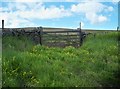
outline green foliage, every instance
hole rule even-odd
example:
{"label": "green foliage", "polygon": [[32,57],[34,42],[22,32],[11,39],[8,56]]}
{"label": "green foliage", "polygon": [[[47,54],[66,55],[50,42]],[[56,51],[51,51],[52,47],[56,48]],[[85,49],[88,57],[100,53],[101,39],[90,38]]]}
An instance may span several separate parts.
{"label": "green foliage", "polygon": [[59,87],[57,86],[65,87],[65,86],[69,87],[73,86],[74,87],[87,87],[98,86],[96,87],[103,86],[118,86],[117,82],[120,82],[117,78],[115,73],[118,72],[118,65],[119,67],[118,60],[118,46],[117,37],[118,37],[117,33],[111,33],[113,32],[105,34],[100,34],[98,33],[95,38],[93,35],[89,35],[85,40],[83,46],[79,48],[75,48],[71,46],[65,47],[66,48],[50,47],[50,48],[45,46],[37,45],[36,45],[27,38],[25,37],[20,38],[12,37],[4,37],[3,40],[3,59],[2,57],[3,65],[3,87],[8,87],[6,86],[15,87],[20,87],[24,86],[31,87]]}

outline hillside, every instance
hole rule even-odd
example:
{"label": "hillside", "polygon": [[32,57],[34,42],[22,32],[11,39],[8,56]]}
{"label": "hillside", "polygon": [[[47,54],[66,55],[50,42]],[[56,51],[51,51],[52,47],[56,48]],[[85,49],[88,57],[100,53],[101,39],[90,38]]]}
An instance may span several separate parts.
{"label": "hillside", "polygon": [[118,71],[119,66],[118,55],[118,33],[116,32],[107,32],[109,33],[101,34],[97,33],[96,38],[92,35],[88,35],[88,37],[84,40],[84,44],[79,48],[75,48],[71,46],[65,47],[66,48],[52,47],[42,46],[38,44],[39,45],[35,45],[29,38],[23,37],[13,37],[9,36],[3,37],[3,52],[2,56],[3,74],[3,87],[55,87],[106,87],[104,86],[111,87],[118,87],[119,85],[120,80],[118,79],[119,69]]}
{"label": "hillside", "polygon": [[[64,30],[62,31],[71,30],[76,30],[77,28],[76,29],[68,28],[61,28],[47,27],[43,27],[43,30],[46,31],[59,31]],[[82,28],[82,31],[87,32],[92,32],[90,33],[99,32],[112,32],[110,31],[116,32],[117,30],[112,29],[114,30],[100,30],[92,29],[88,29]],[[21,28],[9,28],[12,29],[19,29],[17,30],[23,29],[27,31],[30,30],[32,30],[38,27],[23,27]],[[0,28],[0,32],[1,30],[3,28]],[[4,29],[9,29],[7,28],[6,28]]]}

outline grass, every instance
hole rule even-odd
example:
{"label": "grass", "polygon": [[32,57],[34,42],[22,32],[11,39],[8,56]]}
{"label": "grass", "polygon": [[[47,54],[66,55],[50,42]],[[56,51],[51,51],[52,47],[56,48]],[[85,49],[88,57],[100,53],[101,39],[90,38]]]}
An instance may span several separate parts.
{"label": "grass", "polygon": [[114,87],[119,86],[120,79],[119,81],[118,76],[119,72],[118,67],[119,69],[118,53],[118,33],[114,32],[109,32],[111,33],[101,34],[97,34],[95,38],[93,35],[89,35],[85,40],[83,45],[79,48],[75,48],[71,46],[70,46],[63,48],[55,47],[51,47],[36,45],[29,39],[25,37],[11,37],[9,36],[3,37],[3,50],[2,55],[3,79],[3,87],[24,87],[22,86],[31,87],[103,87],[107,86],[110,87]]}

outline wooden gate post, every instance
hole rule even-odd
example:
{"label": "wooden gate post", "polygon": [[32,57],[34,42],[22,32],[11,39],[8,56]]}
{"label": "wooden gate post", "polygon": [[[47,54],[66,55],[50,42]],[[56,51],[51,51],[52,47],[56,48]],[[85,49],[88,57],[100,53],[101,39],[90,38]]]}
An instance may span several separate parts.
{"label": "wooden gate post", "polygon": [[81,29],[81,21],[80,23],[80,31]]}
{"label": "wooden gate post", "polygon": [[2,20],[2,30],[4,30],[4,20]]}
{"label": "wooden gate post", "polygon": [[69,32],[67,32],[67,38],[66,43],[67,41],[67,46],[71,45],[70,44],[69,40],[70,38],[69,39],[70,35],[69,37]]}
{"label": "wooden gate post", "polygon": [[43,28],[41,26],[39,29],[39,35],[40,41],[40,45],[42,45],[42,40]]}
{"label": "wooden gate post", "polygon": [[80,41],[80,47],[82,44],[82,40],[83,42],[82,36],[81,25],[81,21],[80,23],[79,33]]}
{"label": "wooden gate post", "polygon": [[117,31],[119,31],[119,25],[117,28]]}

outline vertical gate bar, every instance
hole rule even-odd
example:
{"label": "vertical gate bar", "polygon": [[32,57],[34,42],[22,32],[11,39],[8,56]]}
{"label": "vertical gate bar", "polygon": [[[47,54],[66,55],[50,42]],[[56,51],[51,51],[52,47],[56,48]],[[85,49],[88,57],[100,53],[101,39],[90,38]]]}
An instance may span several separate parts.
{"label": "vertical gate bar", "polygon": [[42,45],[42,41],[43,29],[44,28],[40,27],[39,35],[40,39],[40,45]]}
{"label": "vertical gate bar", "polygon": [[79,33],[80,41],[80,47],[82,44],[82,36],[81,25],[81,21],[80,23]]}
{"label": "vertical gate bar", "polygon": [[2,20],[2,30],[4,30],[4,20]]}

